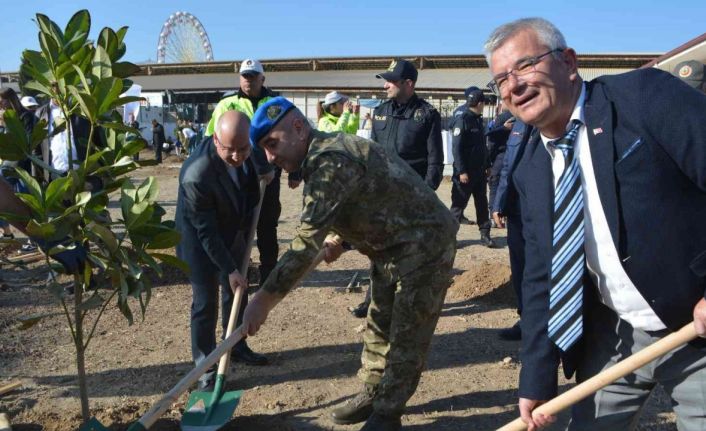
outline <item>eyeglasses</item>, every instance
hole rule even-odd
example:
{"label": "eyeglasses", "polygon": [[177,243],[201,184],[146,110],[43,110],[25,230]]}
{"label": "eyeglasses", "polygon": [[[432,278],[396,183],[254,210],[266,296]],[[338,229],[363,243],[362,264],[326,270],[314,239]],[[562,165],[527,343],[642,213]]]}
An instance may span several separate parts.
{"label": "eyeglasses", "polygon": [[215,144],[221,148],[227,157],[231,157],[236,154],[241,157],[249,153],[250,147],[249,145],[242,148],[230,148],[223,145],[220,140],[214,132],[214,140]]}
{"label": "eyeglasses", "polygon": [[537,56],[525,58],[520,60],[512,67],[510,71],[498,75],[486,85],[497,95],[499,96],[503,88],[507,84],[509,76],[512,74],[516,77],[528,74],[535,71],[535,66],[545,57],[556,52],[562,52],[564,49],[554,49]]}

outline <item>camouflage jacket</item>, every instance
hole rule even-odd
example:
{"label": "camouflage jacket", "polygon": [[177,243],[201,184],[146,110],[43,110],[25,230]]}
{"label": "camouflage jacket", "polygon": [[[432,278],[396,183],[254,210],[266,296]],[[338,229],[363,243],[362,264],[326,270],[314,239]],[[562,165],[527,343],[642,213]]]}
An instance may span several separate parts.
{"label": "camouflage jacket", "polygon": [[297,235],[264,284],[263,289],[271,293],[286,294],[307,270],[321,248],[327,233],[337,234],[375,262],[387,265],[395,274],[403,275],[436,258],[454,243],[458,225],[446,207],[418,174],[398,156],[388,153],[377,143],[353,135],[341,133],[328,133],[312,130],[310,146],[301,168],[305,183],[303,194],[303,209]]}

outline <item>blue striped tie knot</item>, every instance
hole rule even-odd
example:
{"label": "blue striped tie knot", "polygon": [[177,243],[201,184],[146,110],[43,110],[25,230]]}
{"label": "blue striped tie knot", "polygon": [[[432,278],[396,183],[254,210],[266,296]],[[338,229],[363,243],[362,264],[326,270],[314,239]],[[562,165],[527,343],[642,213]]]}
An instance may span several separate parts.
{"label": "blue striped tie knot", "polygon": [[553,253],[552,257],[548,331],[549,338],[563,351],[567,350],[581,337],[583,328],[582,321],[583,279],[585,265],[584,242],[584,206],[579,163],[574,154],[574,145],[581,122],[575,119],[570,125],[568,132],[561,138],[548,144],[562,151],[565,159],[565,167],[555,187],[553,222]]}

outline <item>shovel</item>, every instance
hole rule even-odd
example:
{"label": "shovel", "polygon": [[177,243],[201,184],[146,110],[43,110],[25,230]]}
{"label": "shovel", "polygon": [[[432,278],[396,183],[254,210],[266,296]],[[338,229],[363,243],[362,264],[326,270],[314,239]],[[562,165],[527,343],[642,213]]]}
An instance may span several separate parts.
{"label": "shovel", "polygon": [[[144,431],[150,428],[165,411],[173,404],[177,401],[178,397],[192,385],[213,365],[225,354],[226,354],[246,335],[242,333],[242,327],[238,327],[229,336],[224,339],[222,343],[185,376],[159,401],[135,423],[130,426],[126,431]],[[78,431],[111,431],[104,426],[94,417],[80,427]],[[316,257],[313,263],[305,274],[317,266],[325,258],[325,249],[322,249]]]}
{"label": "shovel", "polygon": [[[213,390],[212,392],[194,391],[190,395],[186,405],[186,409],[181,421],[181,430],[186,431],[213,431],[219,428],[229,421],[239,402],[243,390],[226,392],[224,387],[230,360],[230,350],[221,357]],[[249,233],[246,250],[240,268],[240,274],[247,278],[247,274],[251,252],[267,181],[261,180],[259,186],[259,201],[254,211]],[[230,336],[237,320],[243,295],[245,295],[245,287],[239,286],[236,290],[232,304],[225,337]]]}
{"label": "shovel", "polygon": [[[538,407],[533,411],[547,415],[554,415],[587,397],[620,378],[629,374],[658,358],[696,338],[697,334],[693,321],[678,331],[670,334],[619,362],[609,368]],[[502,427],[496,431],[523,431],[527,429],[527,424],[520,418],[518,418]]]}

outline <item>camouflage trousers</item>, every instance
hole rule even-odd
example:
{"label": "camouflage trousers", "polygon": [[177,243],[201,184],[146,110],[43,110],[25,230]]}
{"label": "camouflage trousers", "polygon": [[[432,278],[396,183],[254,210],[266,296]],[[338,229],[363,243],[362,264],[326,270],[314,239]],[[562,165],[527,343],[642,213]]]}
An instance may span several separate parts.
{"label": "camouflage trousers", "polygon": [[357,376],[365,383],[378,386],[373,405],[376,412],[388,415],[401,415],[404,411],[406,403],[415,391],[425,364],[426,357],[450,281],[455,253],[455,240],[443,252],[417,267],[411,272],[401,276],[397,274],[395,265],[373,263],[371,269],[371,301],[367,318],[367,326],[364,336],[364,347],[361,360],[362,364]]}

